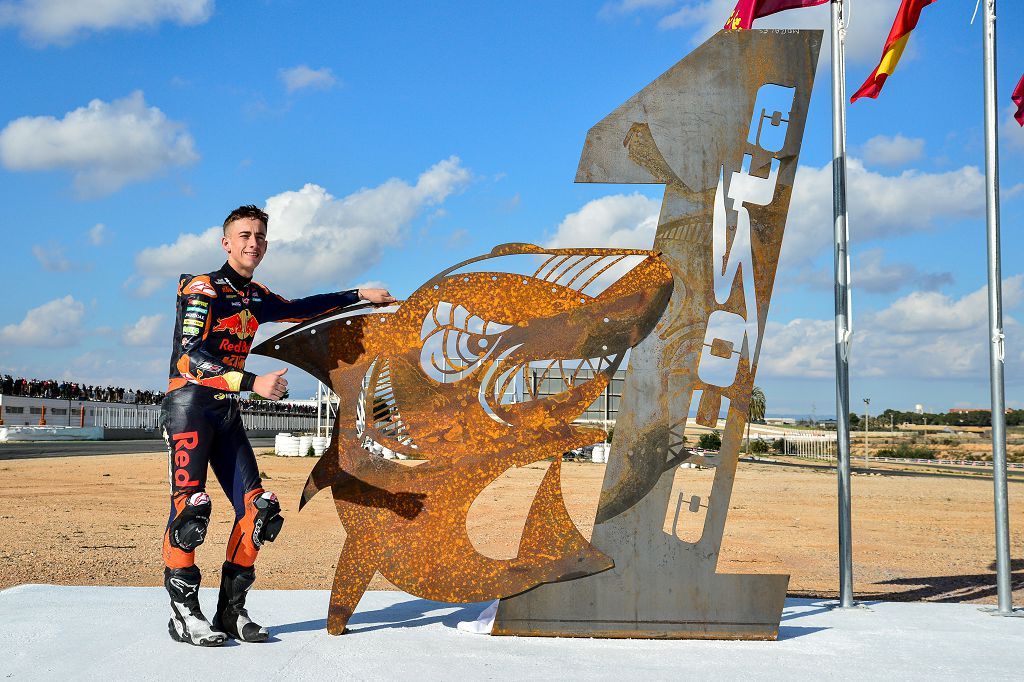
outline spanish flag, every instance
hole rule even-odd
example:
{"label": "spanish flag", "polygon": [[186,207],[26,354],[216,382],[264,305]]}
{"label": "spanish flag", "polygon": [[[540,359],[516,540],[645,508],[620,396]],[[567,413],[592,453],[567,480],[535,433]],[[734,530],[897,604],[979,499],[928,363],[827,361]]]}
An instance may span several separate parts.
{"label": "spanish flag", "polygon": [[819,5],[829,2],[831,0],[738,0],[735,9],[728,19],[724,26],[724,30],[750,29],[754,20],[769,15],[786,10]]}
{"label": "spanish flag", "polygon": [[1021,126],[1024,126],[1024,76],[1022,76],[1012,94],[1012,100],[1017,107],[1017,110],[1014,117]]}
{"label": "spanish flag", "polygon": [[893,73],[905,48],[911,31],[917,26],[922,9],[936,0],[902,0],[901,4],[884,47],[882,58],[878,66],[856,93],[852,95],[850,99],[851,103],[862,97],[877,98],[887,77]]}

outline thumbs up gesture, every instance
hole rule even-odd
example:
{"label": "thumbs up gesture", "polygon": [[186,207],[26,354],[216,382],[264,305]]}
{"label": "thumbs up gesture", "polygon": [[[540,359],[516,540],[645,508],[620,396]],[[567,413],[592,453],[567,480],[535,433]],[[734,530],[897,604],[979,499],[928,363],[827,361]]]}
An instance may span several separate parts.
{"label": "thumbs up gesture", "polygon": [[283,375],[288,371],[286,367],[266,374],[260,375],[254,380],[253,391],[261,396],[271,400],[278,400],[283,396],[287,389],[288,382]]}

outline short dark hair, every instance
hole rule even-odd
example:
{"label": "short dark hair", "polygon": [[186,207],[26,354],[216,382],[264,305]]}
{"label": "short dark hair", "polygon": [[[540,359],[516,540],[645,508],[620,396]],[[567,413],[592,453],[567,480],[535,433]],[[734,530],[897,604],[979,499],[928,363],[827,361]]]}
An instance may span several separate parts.
{"label": "short dark hair", "polygon": [[248,218],[253,218],[261,220],[266,228],[269,224],[269,218],[268,214],[257,206],[252,204],[241,206],[233,210],[223,222],[223,231],[226,235],[226,230],[229,224],[239,219]]}

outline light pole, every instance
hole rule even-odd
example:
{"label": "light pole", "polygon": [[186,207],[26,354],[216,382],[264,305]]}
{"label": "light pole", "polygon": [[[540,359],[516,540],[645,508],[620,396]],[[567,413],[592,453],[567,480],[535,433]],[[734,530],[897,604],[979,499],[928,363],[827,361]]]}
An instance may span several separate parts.
{"label": "light pole", "polygon": [[864,445],[864,450],[865,466],[868,466],[868,433],[869,429],[868,424],[868,407],[870,403],[870,398],[864,398],[863,401],[865,405],[864,422],[864,432],[865,436]]}

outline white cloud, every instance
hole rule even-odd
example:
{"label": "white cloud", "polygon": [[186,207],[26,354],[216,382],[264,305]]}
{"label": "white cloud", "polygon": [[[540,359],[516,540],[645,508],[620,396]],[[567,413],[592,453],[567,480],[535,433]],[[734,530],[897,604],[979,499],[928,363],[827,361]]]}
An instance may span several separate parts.
{"label": "white cloud", "polygon": [[103,223],[98,223],[89,229],[87,234],[88,236],[89,243],[95,246],[99,246],[105,243],[109,238],[109,231]]}
{"label": "white cloud", "polygon": [[170,337],[169,329],[165,329],[163,314],[145,315],[123,329],[121,339],[126,346],[149,346],[168,341]]}
{"label": "white cloud", "polygon": [[198,159],[193,139],[181,123],[170,121],[158,107],[147,107],[141,90],[109,103],[96,99],[59,119],[51,116],[23,117],[10,122],[0,133],[0,160],[7,169],[18,171],[64,169],[72,172],[76,189],[83,195],[99,195],[111,193],[128,183],[148,179],[168,167],[190,164]]}
{"label": "white cloud", "polygon": [[590,201],[579,210],[566,216],[557,229],[555,235],[546,243],[550,248],[589,247],[599,245],[603,247],[648,249],[652,247],[657,226],[660,207],[660,201],[635,193],[630,195],[611,195]]}
{"label": "white cloud", "polygon": [[62,358],[59,363],[51,363],[47,371],[40,369],[40,373],[45,376],[55,376],[61,379],[100,386],[111,386],[162,391],[166,390],[167,372],[167,357],[164,352],[156,349],[139,350],[137,355],[113,354],[106,348],[87,351],[68,360]]}
{"label": "white cloud", "polygon": [[921,138],[907,138],[900,133],[892,137],[884,135],[878,135],[871,138],[865,143],[862,151],[865,161],[872,164],[891,166],[899,166],[920,159],[924,154],[925,140]]}
{"label": "white cloud", "polygon": [[[947,172],[929,173],[911,169],[896,175],[886,175],[867,169],[860,160],[852,158],[848,160],[847,190],[851,238],[862,244],[867,241],[934,229],[940,220],[981,216],[985,209],[984,176],[974,165]],[[825,250],[831,250],[833,227],[832,186],[832,167],[829,163],[819,168],[801,165],[797,171],[782,252],[782,267],[797,269]]]}
{"label": "white cloud", "polygon": [[1004,142],[1012,149],[1024,151],[1024,127],[1019,124],[1014,117],[1017,108],[1015,104],[1011,104],[1004,109],[1004,118],[1000,124],[1000,132]]}
{"label": "white cloud", "polygon": [[[895,333],[916,333],[961,331],[984,328],[987,323],[987,287],[983,287],[957,300],[937,292],[914,292],[893,302],[889,307],[871,316],[870,323]],[[1017,307],[1024,297],[1024,275],[1015,275],[1004,280],[1002,290],[1004,308],[1008,310]]]}
{"label": "white cloud", "polygon": [[[310,183],[296,191],[287,191],[271,197],[266,201],[266,209],[271,218],[268,233],[269,251],[257,278],[273,286],[278,285],[289,295],[340,287],[351,282],[377,262],[386,247],[400,243],[409,224],[428,209],[441,203],[449,196],[465,187],[470,180],[470,172],[453,156],[434,165],[419,176],[414,185],[393,177],[375,188],[365,188],[337,199],[321,186]],[[224,260],[219,244],[221,229],[218,225],[200,233],[182,234],[174,243],[145,249],[135,257],[139,294],[146,295],[166,285],[183,272],[204,272],[217,267]]]}
{"label": "white cloud", "polygon": [[[864,252],[854,262],[851,273],[853,290],[863,290],[874,293],[890,293],[911,285],[915,285],[925,290],[933,290],[943,285],[951,284],[953,280],[952,274],[948,272],[930,273],[921,271],[911,263],[884,263],[885,252],[881,249],[873,249]],[[830,275],[829,288],[832,284]]]}
{"label": "white cloud", "polygon": [[45,246],[37,244],[32,246],[32,253],[45,271],[52,272],[66,272],[72,270],[74,265],[67,257],[63,247],[56,243],[52,242]]}
{"label": "white cloud", "polygon": [[153,26],[166,20],[183,25],[201,24],[211,17],[214,7],[214,0],[95,0],[89,2],[81,0],[10,0],[0,3],[0,25],[18,26],[24,38],[40,44],[67,44],[84,34],[115,28],[135,28]]}
{"label": "white cloud", "polygon": [[[884,377],[888,379],[983,379],[987,377],[988,351],[987,288],[982,288],[957,298],[933,292],[914,292],[897,300],[881,311],[855,316],[851,356],[851,374],[863,377]],[[795,319],[787,323],[767,323],[758,371],[759,377],[812,378],[832,378],[834,374],[834,320]],[[1006,371],[1008,376],[1019,376],[1024,367],[1024,349],[1013,341],[1020,338],[1021,326],[1013,317],[1004,316],[1004,327],[1007,333]],[[1024,301],[1024,275],[1018,274],[1003,280],[1004,311],[1011,311]]]}
{"label": "white cloud", "polygon": [[313,69],[305,65],[300,65],[295,67],[280,70],[280,76],[283,81],[288,92],[291,93],[303,89],[329,89],[337,85],[338,81],[330,68],[324,67],[317,69]]}
{"label": "white cloud", "polygon": [[[857,158],[848,161],[848,198],[851,234],[859,243],[933,229],[940,220],[979,216],[984,214],[984,177],[973,165],[942,173],[927,173],[910,169],[896,175],[886,175],[867,169]],[[659,217],[660,201],[636,193],[611,195],[590,201],[579,210],[566,216],[546,245],[550,247],[602,246],[651,249]],[[800,166],[797,172],[782,250],[782,268],[794,273],[802,272],[805,279],[814,280],[818,275],[806,272],[811,262],[823,251],[830,250],[832,241],[832,170],[830,163],[820,168]],[[908,284],[931,288],[948,281],[947,273],[924,273],[911,266],[883,265],[880,256],[869,252],[862,256],[865,269],[858,284],[873,291],[891,291]]]}
{"label": "white cloud", "polygon": [[52,348],[75,345],[82,334],[82,324],[85,314],[85,306],[75,299],[70,294],[62,298],[51,301],[28,311],[21,322],[3,326],[0,330],[0,343],[16,346],[26,346]]}

